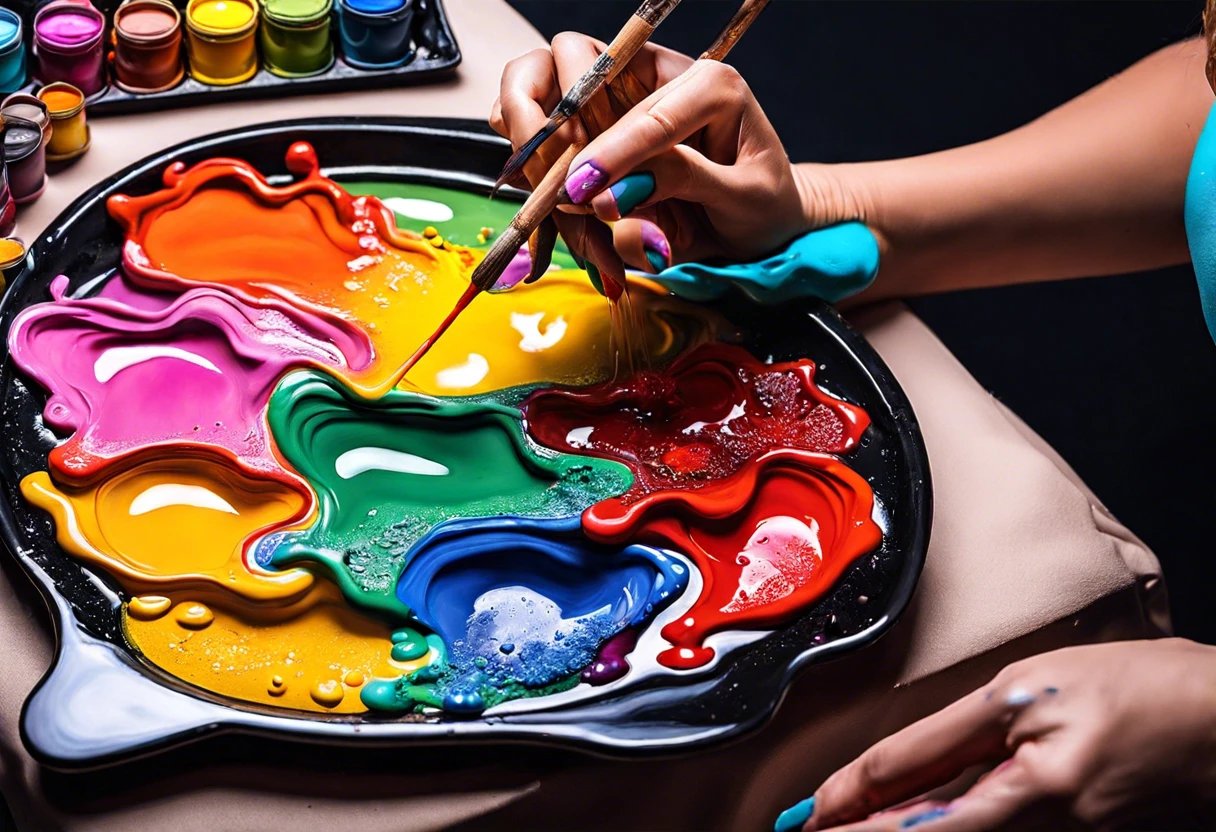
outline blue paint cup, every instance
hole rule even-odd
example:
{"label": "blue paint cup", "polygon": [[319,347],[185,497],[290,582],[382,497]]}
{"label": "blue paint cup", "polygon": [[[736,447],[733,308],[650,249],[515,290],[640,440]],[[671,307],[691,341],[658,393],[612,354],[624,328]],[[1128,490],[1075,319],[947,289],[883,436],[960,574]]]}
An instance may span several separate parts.
{"label": "blue paint cup", "polygon": [[340,36],[345,62],[356,68],[367,70],[389,69],[406,65],[414,56],[412,30],[415,11],[414,0],[338,0],[337,5]]}
{"label": "blue paint cup", "polygon": [[0,93],[8,93],[17,91],[25,85],[27,72],[26,47],[24,41],[24,33],[22,19],[16,12],[6,8],[0,8]]}

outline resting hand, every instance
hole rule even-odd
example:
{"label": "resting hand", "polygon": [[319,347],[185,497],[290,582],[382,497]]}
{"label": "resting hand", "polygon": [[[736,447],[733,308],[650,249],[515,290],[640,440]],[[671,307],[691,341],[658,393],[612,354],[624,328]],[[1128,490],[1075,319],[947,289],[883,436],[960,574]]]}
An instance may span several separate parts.
{"label": "resting hand", "polygon": [[[823,784],[814,796],[814,812],[804,829],[884,832],[914,828],[928,832],[968,832],[993,829],[1070,828],[1079,824],[1108,828],[1202,806],[1216,798],[1216,648],[1178,639],[1072,647],[1027,659],[1005,668],[991,683],[941,711],[878,743]],[[974,766],[997,763],[997,767],[961,797],[948,804],[924,801],[893,810],[889,809],[946,784]]]}

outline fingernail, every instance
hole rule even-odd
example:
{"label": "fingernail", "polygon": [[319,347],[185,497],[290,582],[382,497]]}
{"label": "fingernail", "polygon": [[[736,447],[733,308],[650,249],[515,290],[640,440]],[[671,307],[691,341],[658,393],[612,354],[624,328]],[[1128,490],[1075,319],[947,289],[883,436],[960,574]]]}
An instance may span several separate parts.
{"label": "fingernail", "polygon": [[648,262],[658,273],[671,266],[672,253],[670,245],[665,235],[657,224],[643,220],[641,234],[644,252]]}
{"label": "fingernail", "polygon": [[489,291],[493,293],[506,291],[514,287],[530,275],[532,264],[528,247],[525,245],[520,247],[507,267]]}
{"label": "fingernail", "polygon": [[908,817],[900,824],[900,829],[910,829],[935,820],[945,817],[950,814],[949,807],[935,807],[919,814]]}
{"label": "fingernail", "polygon": [[595,265],[588,261],[584,267],[593,286],[601,295],[605,295],[605,291],[600,273],[598,269]]}
{"label": "fingernail", "polygon": [[627,175],[611,186],[609,190],[615,200],[620,217],[625,217],[633,211],[653,194],[655,189],[655,176],[649,172],[641,172]]}
{"label": "fingernail", "polygon": [[589,201],[605,183],[608,175],[592,161],[587,161],[569,174],[565,182],[565,188],[574,204],[582,205]]}
{"label": "fingernail", "polygon": [[774,832],[792,832],[801,828],[810,818],[814,811],[815,797],[810,797],[792,806],[781,813],[774,824]]}

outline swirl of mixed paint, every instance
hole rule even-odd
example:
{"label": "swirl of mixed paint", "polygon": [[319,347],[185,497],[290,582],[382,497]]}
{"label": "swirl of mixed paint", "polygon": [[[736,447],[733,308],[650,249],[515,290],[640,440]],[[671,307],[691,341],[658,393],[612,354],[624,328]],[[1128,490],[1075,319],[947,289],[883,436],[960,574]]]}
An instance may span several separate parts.
{"label": "swirl of mixed paint", "polygon": [[[630,282],[645,365],[665,367],[612,383],[616,358],[603,300],[579,272],[558,270],[541,281],[477,299],[405,382],[397,369],[462,294],[489,236],[484,199],[422,186],[399,186],[407,196],[355,196],[322,175],[311,147],[296,143],[286,157],[298,181],[276,187],[244,162],[219,158],[165,172],[165,188],[143,197],[113,196],[108,208],[126,231],[122,270],[90,298],[68,298],[66,277],[51,284],[52,301],[19,314],[8,336],[13,359],[47,394],[44,422],[67,438],[51,450],[47,468],[22,481],[23,495],[50,514],[64,550],[110,575],[127,590],[126,635],[146,659],[189,682],[235,698],[314,710],[426,710],[471,714],[503,702],[616,681],[628,673],[631,650],[659,614],[680,616],[663,627],[656,659],[672,671],[702,667],[714,658],[704,639],[722,630],[773,627],[814,603],[856,557],[879,544],[872,491],[834,455],[851,451],[869,424],[865,412],[816,386],[811,361],[763,365],[743,350],[714,342],[729,326],[711,313],[679,303],[645,280]],[[468,206],[470,217],[454,218],[447,202]]]}

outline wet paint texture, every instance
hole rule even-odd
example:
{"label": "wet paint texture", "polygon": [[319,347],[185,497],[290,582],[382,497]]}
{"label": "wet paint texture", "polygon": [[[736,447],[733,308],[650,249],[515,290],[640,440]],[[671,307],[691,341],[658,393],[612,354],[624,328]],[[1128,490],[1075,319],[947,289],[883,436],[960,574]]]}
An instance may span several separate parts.
{"label": "wet paint texture", "polygon": [[403,612],[393,592],[411,546],[435,526],[448,519],[507,515],[556,518],[575,516],[599,500],[626,492],[633,480],[626,467],[609,461],[540,451],[525,439],[517,410],[488,402],[442,400],[398,390],[374,402],[362,400],[326,376],[302,372],[286,377],[270,400],[268,419],[278,449],[288,463],[306,478],[318,496],[318,519],[310,528],[262,543],[258,562],[279,565],[307,562],[323,566],[354,602]]}
{"label": "wet paint texture", "polygon": [[868,288],[878,274],[879,260],[878,243],[872,232],[861,223],[847,223],[807,233],[797,238],[779,253],[755,262],[735,264],[708,265],[695,263],[683,263],[661,272],[652,278],[676,294],[689,300],[704,301],[721,297],[733,286],[758,303],[775,304],[802,297],[815,297],[834,303]]}
{"label": "wet paint texture", "polygon": [[541,390],[524,404],[530,434],[543,445],[559,450],[619,460],[629,466],[637,480],[625,501],[665,488],[695,489],[735,473],[748,460],[769,449],[783,447],[826,453],[845,453],[854,447],[870,423],[864,410],[827,394],[814,384],[814,362],[806,361],[765,365],[740,348],[713,343],[691,351],[662,372],[640,372],[625,381],[576,390]]}
{"label": "wet paint texture", "polygon": [[[838,457],[855,448],[870,422],[863,410],[818,388],[811,360],[765,365],[742,349],[718,343],[730,325],[644,279],[630,279],[629,305],[611,310],[561,246],[545,279],[476,298],[432,351],[403,380],[401,366],[468,288],[470,275],[516,207],[472,194],[413,184],[356,183],[357,196],[322,175],[311,146],[296,143],[286,155],[296,182],[275,186],[243,162],[221,158],[165,171],[165,189],[143,196],[111,198],[109,210],[126,232],[123,268],[88,299],[69,298],[66,278],[53,282],[51,301],[22,311],[10,330],[9,347],[19,367],[48,395],[43,419],[60,438],[43,470],[21,482],[26,499],[50,513],[61,546],[123,587],[125,636],[146,660],[190,684],[241,701],[313,712],[408,711],[470,716],[507,701],[620,682],[637,666],[644,674],[702,667],[714,658],[704,639],[723,630],[777,627],[815,603],[855,558],[879,545],[873,493]],[[517,279],[531,266],[521,254]]]}
{"label": "wet paint texture", "polygon": [[[625,628],[642,625],[682,593],[690,576],[680,560],[655,548],[633,545],[620,549],[592,545],[580,532],[578,519],[534,520],[502,518],[485,521],[456,520],[441,525],[419,542],[397,586],[398,597],[417,621],[437,634],[445,644],[445,661],[437,670],[406,679],[397,687],[403,709],[439,699],[447,711],[477,712],[490,705],[560,683],[591,665],[602,644]],[[423,699],[410,689],[421,686],[429,692]]]}
{"label": "wet paint texture", "polygon": [[835,457],[788,449],[767,452],[732,476],[693,490],[654,492],[629,505],[619,499],[600,502],[584,513],[583,526],[592,538],[605,542],[639,541],[687,553],[702,573],[705,582],[701,595],[683,618],[664,627],[661,634],[674,646],[658,656],[661,664],[682,669],[703,666],[715,655],[703,642],[707,635],[729,629],[756,629],[775,626],[821,597],[856,558],[877,548],[882,532],[871,517],[875,503],[870,485]]}

